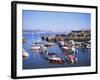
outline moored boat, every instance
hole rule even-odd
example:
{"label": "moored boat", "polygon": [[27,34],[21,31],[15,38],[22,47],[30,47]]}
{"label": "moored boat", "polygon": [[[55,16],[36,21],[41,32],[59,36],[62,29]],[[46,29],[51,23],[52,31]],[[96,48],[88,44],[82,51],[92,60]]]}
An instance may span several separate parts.
{"label": "moored boat", "polygon": [[64,59],[60,58],[54,53],[49,53],[48,55],[48,59],[50,63],[57,64],[63,64],[65,62]]}
{"label": "moored boat", "polygon": [[41,47],[37,45],[33,45],[35,46],[31,46],[30,49],[31,50],[39,50]]}
{"label": "moored boat", "polygon": [[71,49],[70,47],[65,46],[61,48],[63,49],[61,50],[65,51]]}
{"label": "moored boat", "polygon": [[30,48],[30,50],[38,50],[42,47],[40,47],[41,43],[39,42],[33,42]]}
{"label": "moored boat", "polygon": [[44,43],[44,46],[49,47],[54,45],[54,43],[50,42],[46,42],[48,43]]}
{"label": "moored boat", "polygon": [[29,55],[23,48],[22,55],[24,57],[29,57]]}
{"label": "moored boat", "polygon": [[61,47],[65,46],[64,45],[64,41],[58,41],[58,45]]}
{"label": "moored boat", "polygon": [[74,54],[78,53],[78,50],[73,46],[65,45],[67,46],[62,47],[62,51],[68,54]]}
{"label": "moored boat", "polygon": [[90,49],[92,47],[89,45],[87,45],[86,48]]}
{"label": "moored boat", "polygon": [[65,57],[67,61],[71,64],[73,64],[77,62],[77,58],[73,55],[69,55]]}

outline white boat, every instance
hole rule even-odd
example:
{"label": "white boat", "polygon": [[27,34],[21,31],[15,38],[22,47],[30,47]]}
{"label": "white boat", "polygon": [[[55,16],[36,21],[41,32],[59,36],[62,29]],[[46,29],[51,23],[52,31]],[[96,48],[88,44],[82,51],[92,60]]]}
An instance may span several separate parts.
{"label": "white boat", "polygon": [[49,53],[48,55],[48,59],[50,63],[57,64],[63,64],[65,62],[64,59],[60,58],[55,54],[53,53]]}
{"label": "white boat", "polygon": [[74,54],[78,53],[78,51],[73,45],[72,47],[64,46],[63,48],[62,46],[62,51],[66,53],[67,54]]}
{"label": "white boat", "polygon": [[62,47],[63,50],[72,49],[70,48],[66,46]]}
{"label": "white boat", "polygon": [[41,47],[37,45],[34,45],[30,47],[30,50],[39,50]]}
{"label": "white boat", "polygon": [[75,41],[74,40],[70,40],[68,43],[68,44],[75,45]]}
{"label": "white boat", "polygon": [[91,48],[91,44],[89,44],[85,47],[89,49]]}
{"label": "white boat", "polygon": [[64,41],[59,41],[58,43],[60,47],[64,46]]}
{"label": "white boat", "polygon": [[74,51],[75,53],[76,50],[73,46],[72,49],[71,47],[72,51]]}
{"label": "white boat", "polygon": [[33,42],[30,48],[30,50],[38,50],[42,47],[39,46],[43,45],[39,42]]}
{"label": "white boat", "polygon": [[[34,39],[33,42],[30,48],[30,50],[39,50],[41,47],[40,48],[41,42],[40,40],[36,40],[34,43]],[[34,36],[34,32],[32,32],[32,36],[33,34]],[[37,32],[35,33],[38,34],[39,37],[39,33]],[[36,37],[34,37],[33,35],[33,39]]]}
{"label": "white boat", "polygon": [[29,55],[23,48],[22,55],[24,57],[29,57]]}
{"label": "white boat", "polygon": [[89,40],[87,44],[86,48],[91,48],[91,40]]}
{"label": "white boat", "polygon": [[51,42],[47,42],[43,44],[45,45],[43,46],[49,47],[54,45],[55,44]]}

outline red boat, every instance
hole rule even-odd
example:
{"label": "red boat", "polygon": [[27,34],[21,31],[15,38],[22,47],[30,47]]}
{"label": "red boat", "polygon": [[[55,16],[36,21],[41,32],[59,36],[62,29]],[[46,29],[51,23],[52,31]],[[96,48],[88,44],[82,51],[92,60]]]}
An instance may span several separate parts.
{"label": "red boat", "polygon": [[57,64],[63,64],[65,62],[64,59],[60,58],[54,53],[49,53],[48,55],[48,59],[50,63]]}
{"label": "red boat", "polygon": [[77,58],[73,55],[70,55],[66,57],[67,61],[72,64],[76,63],[77,62]]}

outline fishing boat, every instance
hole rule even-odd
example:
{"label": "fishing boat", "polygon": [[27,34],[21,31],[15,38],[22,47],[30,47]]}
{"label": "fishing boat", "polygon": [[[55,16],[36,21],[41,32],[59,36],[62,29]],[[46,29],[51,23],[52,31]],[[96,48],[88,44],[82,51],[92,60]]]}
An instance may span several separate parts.
{"label": "fishing boat", "polygon": [[24,57],[29,57],[29,55],[23,48],[22,55]]}
{"label": "fishing boat", "polygon": [[50,63],[57,64],[63,64],[65,62],[64,59],[60,58],[54,53],[49,53],[48,55],[48,59]]}
{"label": "fishing boat", "polygon": [[77,62],[77,58],[73,55],[67,55],[69,56],[65,56],[66,60],[71,64],[73,64]]}

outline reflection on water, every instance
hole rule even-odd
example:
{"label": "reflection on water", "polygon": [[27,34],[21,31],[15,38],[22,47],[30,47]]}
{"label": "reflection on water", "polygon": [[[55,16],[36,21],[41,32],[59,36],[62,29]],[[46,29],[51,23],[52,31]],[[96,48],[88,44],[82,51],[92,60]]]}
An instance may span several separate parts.
{"label": "reflection on water", "polygon": [[[30,56],[27,58],[23,58],[23,69],[32,69],[47,68],[51,68],[66,67],[73,67],[86,66],[90,66],[91,64],[90,65],[91,61],[90,63],[91,59],[90,54],[91,53],[91,49],[84,48],[80,48],[76,49],[78,50],[78,53],[74,56],[76,56],[78,60],[76,64],[70,64],[67,62],[66,62],[63,64],[52,64],[48,62],[47,57],[45,54],[40,54],[38,50],[34,51],[32,51],[31,52],[30,47],[34,41],[39,40],[41,41],[41,36],[36,36],[36,34],[33,36],[29,34],[25,34],[27,35],[22,35],[25,37],[26,41],[23,45],[23,48],[28,52]],[[54,46],[48,47],[48,52],[52,52],[56,53],[58,57],[63,58],[64,58],[64,55],[63,55],[61,50],[59,46],[58,47],[57,43],[55,43]]]}

